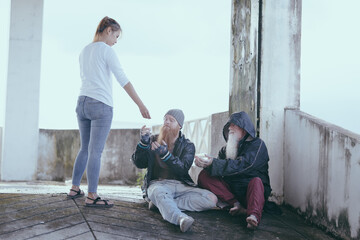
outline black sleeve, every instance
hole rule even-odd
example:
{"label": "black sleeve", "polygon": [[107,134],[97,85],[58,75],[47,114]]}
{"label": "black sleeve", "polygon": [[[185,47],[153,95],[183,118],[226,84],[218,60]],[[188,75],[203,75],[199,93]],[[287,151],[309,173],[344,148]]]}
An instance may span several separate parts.
{"label": "black sleeve", "polygon": [[146,146],[143,145],[139,142],[134,153],[133,154],[131,159],[137,168],[147,168],[148,166],[148,162],[150,158],[150,145]]}
{"label": "black sleeve", "polygon": [[165,161],[167,165],[171,168],[172,172],[176,174],[178,176],[183,176],[188,175],[188,171],[190,168],[193,162],[195,154],[195,148],[194,144],[189,141],[185,141],[183,149],[182,147],[177,156],[171,154],[169,158]]}

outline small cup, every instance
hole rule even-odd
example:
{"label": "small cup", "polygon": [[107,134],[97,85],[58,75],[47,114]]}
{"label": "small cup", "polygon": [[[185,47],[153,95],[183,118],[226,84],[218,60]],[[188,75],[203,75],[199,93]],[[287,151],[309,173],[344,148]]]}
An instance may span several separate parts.
{"label": "small cup", "polygon": [[201,154],[196,154],[197,157],[201,158],[201,160],[205,163],[206,163],[210,160],[209,159],[206,155],[205,153],[199,153]]}

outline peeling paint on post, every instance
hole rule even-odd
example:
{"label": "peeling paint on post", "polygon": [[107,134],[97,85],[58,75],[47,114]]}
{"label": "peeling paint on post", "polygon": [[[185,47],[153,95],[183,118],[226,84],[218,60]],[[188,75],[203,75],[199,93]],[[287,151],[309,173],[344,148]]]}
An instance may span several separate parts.
{"label": "peeling paint on post", "polygon": [[258,61],[257,57],[258,47],[258,36],[259,14],[259,4],[258,0],[233,0],[232,5],[231,39],[231,62],[232,64],[230,72],[230,87],[229,110],[230,114],[234,112],[243,111],[247,112],[256,127],[257,113],[257,81],[258,77],[257,70]]}

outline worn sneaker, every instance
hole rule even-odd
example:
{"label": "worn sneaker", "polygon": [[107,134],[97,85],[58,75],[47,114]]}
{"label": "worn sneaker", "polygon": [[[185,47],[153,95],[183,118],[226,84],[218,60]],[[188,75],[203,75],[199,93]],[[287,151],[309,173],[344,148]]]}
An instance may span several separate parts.
{"label": "worn sneaker", "polygon": [[194,219],[192,217],[188,216],[184,216],[180,218],[180,229],[183,233],[184,232],[188,231],[191,227],[194,221]]}
{"label": "worn sneaker", "polygon": [[158,208],[154,205],[156,204],[154,204],[150,201],[148,204],[148,209],[151,210],[155,210]]}
{"label": "worn sneaker", "polygon": [[256,217],[257,216],[251,215],[246,218],[247,226],[248,229],[254,230],[256,229],[258,225],[258,221]]}

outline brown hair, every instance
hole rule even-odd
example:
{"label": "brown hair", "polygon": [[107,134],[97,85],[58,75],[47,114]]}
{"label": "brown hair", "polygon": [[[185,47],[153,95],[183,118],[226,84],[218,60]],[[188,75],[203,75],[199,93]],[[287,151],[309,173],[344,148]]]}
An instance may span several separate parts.
{"label": "brown hair", "polygon": [[122,31],[122,30],[118,22],[115,20],[106,16],[105,16],[99,23],[95,33],[94,40],[94,41],[98,41],[97,40],[100,34],[102,34],[106,28],[111,27],[112,31],[116,31],[120,30],[120,34]]}

